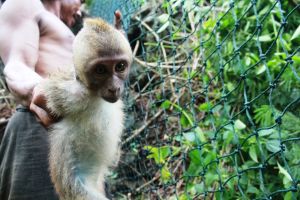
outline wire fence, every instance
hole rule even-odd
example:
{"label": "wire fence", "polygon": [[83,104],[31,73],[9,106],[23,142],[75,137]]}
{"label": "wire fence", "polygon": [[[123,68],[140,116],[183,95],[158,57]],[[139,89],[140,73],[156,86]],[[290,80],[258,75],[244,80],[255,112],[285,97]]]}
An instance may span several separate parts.
{"label": "wire fence", "polygon": [[300,2],[295,0],[135,0],[96,0],[90,1],[90,15],[101,16],[108,20],[114,18],[111,10],[120,9],[124,17],[124,26],[132,46],[135,56],[124,99],[126,103],[126,129],[122,139],[122,154],[119,165],[110,176],[108,184],[114,199],[177,199],[181,200],[198,199],[299,199],[300,163]]}
{"label": "wire fence", "polygon": [[[277,0],[164,0],[153,0],[149,1],[118,1],[116,8],[122,9],[124,17],[129,26],[125,26],[135,54],[134,63],[125,97],[127,104],[127,116],[126,129],[122,142],[123,152],[119,166],[111,176],[110,187],[116,199],[286,199],[299,199],[300,155],[300,17],[300,3],[296,0],[283,1]],[[92,7],[96,10],[100,9],[96,2]]]}

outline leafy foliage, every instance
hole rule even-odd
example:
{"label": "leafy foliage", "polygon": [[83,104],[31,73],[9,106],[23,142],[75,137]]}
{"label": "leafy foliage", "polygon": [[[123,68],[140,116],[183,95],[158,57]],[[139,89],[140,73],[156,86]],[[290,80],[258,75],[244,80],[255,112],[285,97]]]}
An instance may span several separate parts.
{"label": "leafy foliage", "polygon": [[[124,155],[123,159],[126,164],[132,166],[136,185],[127,178],[126,190],[120,192],[120,187],[116,189],[125,198],[127,193],[134,195],[135,199],[283,199],[295,199],[299,196],[300,114],[300,22],[299,13],[300,5],[298,1],[236,0],[153,0],[143,2],[140,10],[132,16],[132,30],[129,35],[138,33],[131,41],[136,53],[135,61],[130,82],[130,91],[127,95],[128,99],[128,113],[134,120],[128,122],[128,129],[123,142]],[[135,159],[128,159],[129,154],[134,155]],[[123,170],[118,170],[120,178]]]}

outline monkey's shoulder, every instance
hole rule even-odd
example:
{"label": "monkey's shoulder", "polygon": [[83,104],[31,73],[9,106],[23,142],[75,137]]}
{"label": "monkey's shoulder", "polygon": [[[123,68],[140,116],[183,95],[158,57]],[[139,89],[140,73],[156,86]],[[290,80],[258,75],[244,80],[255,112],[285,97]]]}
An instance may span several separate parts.
{"label": "monkey's shoulder", "polygon": [[59,71],[55,72],[50,75],[49,75],[48,79],[52,80],[53,81],[64,81],[75,80],[75,75],[74,71],[70,70],[65,70],[63,71]]}
{"label": "monkey's shoulder", "polygon": [[42,89],[44,93],[47,100],[47,106],[50,111],[54,114],[60,116],[74,115],[76,116],[80,111],[85,110],[88,105],[87,100],[88,97],[86,88],[82,86],[82,84],[76,80],[72,79],[67,79],[53,78],[46,79],[42,84]]}

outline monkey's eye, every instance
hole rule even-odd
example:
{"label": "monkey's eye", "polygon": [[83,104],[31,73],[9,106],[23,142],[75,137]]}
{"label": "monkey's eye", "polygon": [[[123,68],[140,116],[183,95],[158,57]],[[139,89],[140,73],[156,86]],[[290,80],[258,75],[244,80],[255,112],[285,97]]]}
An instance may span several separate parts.
{"label": "monkey's eye", "polygon": [[119,62],[115,67],[115,71],[118,72],[124,72],[127,66],[126,62],[122,61],[123,62]]}
{"label": "monkey's eye", "polygon": [[96,73],[99,74],[104,74],[106,71],[106,69],[104,65],[100,64],[96,66]]}

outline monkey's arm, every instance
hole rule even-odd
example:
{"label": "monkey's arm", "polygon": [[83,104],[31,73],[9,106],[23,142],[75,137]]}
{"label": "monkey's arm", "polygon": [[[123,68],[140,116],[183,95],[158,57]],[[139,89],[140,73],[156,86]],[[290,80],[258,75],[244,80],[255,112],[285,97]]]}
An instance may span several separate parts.
{"label": "monkey's arm", "polygon": [[42,82],[41,87],[45,95],[47,103],[47,107],[50,113],[57,117],[62,117],[67,115],[71,113],[75,113],[80,111],[84,109],[87,104],[85,97],[86,97],[86,90],[78,81],[74,80],[63,80],[56,78],[50,78]]}

